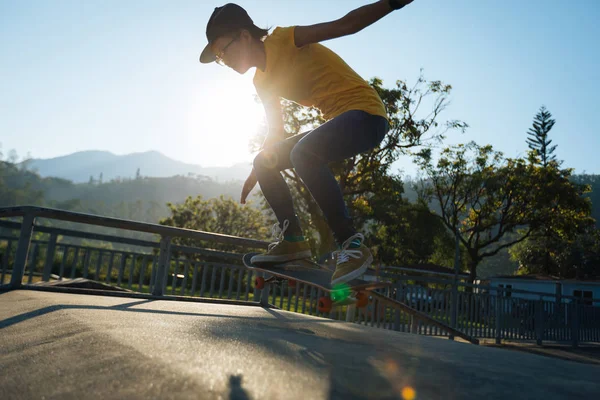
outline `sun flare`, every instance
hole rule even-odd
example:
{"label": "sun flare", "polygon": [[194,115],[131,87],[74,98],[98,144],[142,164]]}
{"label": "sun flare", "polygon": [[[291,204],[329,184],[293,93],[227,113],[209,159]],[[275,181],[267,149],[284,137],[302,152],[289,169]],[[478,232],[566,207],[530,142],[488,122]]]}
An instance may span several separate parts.
{"label": "sun flare", "polygon": [[245,77],[234,79],[225,79],[215,82],[214,86],[208,87],[199,94],[194,108],[190,113],[190,120],[188,144],[194,147],[202,146],[202,149],[198,149],[199,164],[209,166],[228,166],[242,162],[250,162],[253,157],[249,147],[250,140],[265,126],[264,110],[261,104],[255,101],[255,91],[251,80]]}

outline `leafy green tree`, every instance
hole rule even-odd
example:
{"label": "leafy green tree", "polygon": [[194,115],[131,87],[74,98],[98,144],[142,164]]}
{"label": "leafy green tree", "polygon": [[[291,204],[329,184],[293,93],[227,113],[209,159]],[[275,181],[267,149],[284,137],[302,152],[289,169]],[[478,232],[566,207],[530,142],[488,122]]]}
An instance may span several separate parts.
{"label": "leafy green tree", "polygon": [[553,154],[557,146],[551,146],[552,140],[549,139],[548,135],[555,123],[555,120],[551,118],[552,116],[550,112],[543,106],[542,106],[534,118],[533,127],[528,130],[528,134],[527,143],[530,148],[540,160],[542,166],[546,167],[551,161],[556,161],[555,155]]}
{"label": "leafy green tree", "polygon": [[[565,227],[551,223],[541,225],[533,231],[531,236],[510,251],[512,259],[519,263],[521,272],[537,272],[556,275],[562,277],[570,277],[574,275],[576,269],[575,265],[582,263],[573,258],[582,252],[576,250],[583,237],[588,236],[588,232],[592,229],[594,220],[591,214],[574,219],[573,223]],[[528,144],[531,150],[529,160],[532,165],[541,165],[541,173],[536,176],[538,185],[543,190],[553,178],[553,171],[558,170],[558,163],[553,154],[557,146],[550,146],[551,142],[548,138],[548,133],[555,123],[548,111],[543,106],[535,118],[533,127],[529,132]],[[583,196],[590,192],[591,186],[580,183],[594,183],[588,179],[569,176],[570,180],[576,185],[586,190],[581,192]],[[551,215],[557,213],[557,201],[547,203],[547,212]],[[585,197],[590,198],[589,194]]]}
{"label": "leafy green tree", "polygon": [[[539,158],[530,153],[530,166],[539,172],[534,176],[535,190],[548,196],[547,201],[540,206],[539,210],[546,215],[546,222],[535,227],[526,241],[510,249],[511,258],[519,263],[520,273],[543,273],[565,278],[573,277],[585,269],[587,274],[592,273],[589,269],[590,264],[584,265],[586,259],[594,259],[593,255],[578,257],[587,251],[582,247],[582,243],[588,243],[591,250],[594,255],[594,239],[598,236],[595,230],[589,193],[591,185],[579,183],[586,180],[578,179],[571,176],[572,169],[560,170],[557,161],[551,161],[544,167],[533,167]],[[555,187],[556,171],[562,171],[564,180],[577,189],[579,196],[576,203],[569,203]]]}
{"label": "leafy green tree", "polygon": [[586,195],[590,200],[592,204],[592,216],[595,220],[597,229],[600,229],[600,175],[596,174],[585,174],[574,175],[572,178],[573,182],[582,185],[586,185],[591,189]]}
{"label": "leafy green tree", "polygon": [[[182,204],[167,203],[171,215],[159,222],[163,225],[230,235],[262,240],[267,240],[270,233],[268,228],[270,222],[261,211],[253,207],[244,207],[232,199],[222,196],[217,199],[204,200],[200,195],[193,199],[190,195]],[[223,250],[237,250],[236,246],[217,243],[205,243],[187,238],[174,238],[174,243],[187,246],[206,247]]]}
{"label": "leafy green tree", "polygon": [[510,249],[511,257],[519,263],[519,274],[541,273],[567,279],[600,277],[600,231],[594,228],[580,234],[572,240],[565,240],[557,235],[540,238],[531,237]]}
{"label": "leafy green tree", "polygon": [[34,185],[38,177],[33,173],[26,170],[21,170],[13,161],[0,161],[0,206],[40,205],[44,205],[44,194],[42,190],[37,189]]}
{"label": "leafy green tree", "polygon": [[[550,226],[566,237],[572,237],[583,227],[588,226],[591,220],[589,216],[590,204],[582,196],[586,188],[569,181],[571,170],[561,170],[556,162],[549,163],[547,167],[540,167],[523,159],[506,159],[489,145],[483,146],[471,143],[444,148],[436,164],[433,160],[431,149],[422,150],[417,160],[427,179],[421,186],[420,194],[425,202],[435,201],[439,207],[438,216],[450,232],[458,233],[459,241],[466,251],[468,268],[472,281],[477,277],[477,267],[484,258],[494,256],[501,250],[523,241],[544,227]],[[507,235],[521,229],[521,235]]]}
{"label": "leafy green tree", "polygon": [[404,200],[386,201],[378,196],[378,200],[373,203],[372,220],[377,222],[370,227],[372,234],[368,236],[368,243],[375,251],[375,256],[377,260],[385,265],[394,265],[399,266],[406,265],[423,264],[431,262],[443,265],[452,265],[454,253],[454,240],[440,220],[429,209],[427,205],[422,202],[414,204]]}

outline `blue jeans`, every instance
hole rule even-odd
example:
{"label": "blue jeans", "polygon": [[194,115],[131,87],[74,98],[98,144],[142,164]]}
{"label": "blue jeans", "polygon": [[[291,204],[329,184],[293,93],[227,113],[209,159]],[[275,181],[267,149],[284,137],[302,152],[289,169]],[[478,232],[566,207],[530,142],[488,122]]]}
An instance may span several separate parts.
{"label": "blue jeans", "polygon": [[303,234],[295,212],[290,191],[280,171],[293,168],[304,183],[314,199],[323,212],[338,244],[342,243],[356,232],[344,201],[342,192],[328,165],[331,162],[340,161],[370,150],[379,145],[390,128],[385,118],[357,110],[351,110],[338,116],[311,131],[299,134],[277,143],[259,153],[254,160],[254,167],[262,192],[275,214],[281,226],[285,220],[289,220],[289,227],[285,234],[298,236]]}

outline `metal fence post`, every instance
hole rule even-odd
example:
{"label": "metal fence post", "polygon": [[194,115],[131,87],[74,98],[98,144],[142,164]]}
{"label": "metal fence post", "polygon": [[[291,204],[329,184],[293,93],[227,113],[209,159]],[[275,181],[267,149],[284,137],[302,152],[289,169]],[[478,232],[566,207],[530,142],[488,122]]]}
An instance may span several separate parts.
{"label": "metal fence post", "polygon": [[418,329],[420,322],[420,320],[413,315],[411,315],[410,318],[410,333],[413,334],[418,334]]}
{"label": "metal fence post", "polygon": [[579,322],[580,324],[579,318],[580,304],[577,299],[572,302],[572,309],[571,322],[572,328],[571,332],[572,340],[572,347],[578,347],[579,339],[579,333],[580,329]]}
{"label": "metal fence post", "polygon": [[[456,329],[457,324],[458,304],[458,284],[455,279],[452,285],[451,302],[451,319],[450,328]],[[454,340],[454,335],[450,332],[449,337],[450,340]]]}
{"label": "metal fence post", "polygon": [[52,233],[49,241],[46,253],[46,258],[43,273],[43,279],[44,283],[49,281],[53,265],[55,254],[57,240],[58,234],[56,233]]}
{"label": "metal fence post", "polygon": [[[396,331],[400,331],[400,311],[396,309],[394,311],[394,330]],[[397,301],[401,301],[401,290],[399,285],[397,285],[396,288],[396,299]]]}
{"label": "metal fence post", "polygon": [[33,213],[29,212],[23,216],[18,244],[11,278],[10,287],[12,289],[19,289],[22,285],[22,281],[27,260],[33,229],[35,217]]}
{"label": "metal fence post", "polygon": [[[458,275],[460,268],[460,244],[458,228],[455,223],[455,252],[454,275],[452,289],[451,314],[451,319],[450,328],[456,329],[457,325],[458,309]],[[450,332],[449,337],[450,340],[454,340],[454,335]]]}
{"label": "metal fence post", "polygon": [[356,306],[352,304],[350,305],[348,305],[346,312],[346,322],[354,322],[354,319],[356,311]]}
{"label": "metal fence post", "polygon": [[534,320],[536,336],[536,341],[537,345],[542,345],[544,326],[543,300],[542,298],[541,298],[535,302],[535,313]]}
{"label": "metal fence post", "polygon": [[496,291],[495,304],[495,331],[496,329],[495,336],[495,343],[497,344],[501,344],[501,313],[502,309],[501,305],[502,297],[501,298],[500,293],[497,289]]}
{"label": "metal fence post", "polygon": [[265,283],[263,287],[264,288],[259,291],[261,292],[260,297],[260,302],[261,306],[266,307],[270,306],[269,305],[269,301],[270,285],[269,283]]}
{"label": "metal fence post", "polygon": [[152,294],[156,296],[162,296],[164,293],[164,286],[166,274],[170,260],[171,237],[167,236],[162,236],[160,242],[159,259]]}

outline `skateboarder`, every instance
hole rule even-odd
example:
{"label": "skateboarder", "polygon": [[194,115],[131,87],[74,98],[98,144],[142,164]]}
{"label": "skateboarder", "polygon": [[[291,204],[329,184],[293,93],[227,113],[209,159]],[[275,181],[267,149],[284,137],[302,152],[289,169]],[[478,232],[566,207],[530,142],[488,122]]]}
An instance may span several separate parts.
{"label": "skateboarder", "polygon": [[[346,282],[363,274],[373,261],[371,251],[363,244],[364,236],[355,230],[343,199],[342,192],[327,163],[343,160],[372,149],[379,145],[390,128],[385,107],[377,92],[335,53],[319,42],[356,33],[392,12],[409,4],[413,0],[382,0],[353,10],[338,20],[309,26],[276,27],[271,33],[256,26],[243,8],[231,3],[216,8],[207,23],[206,32],[208,42],[200,57],[201,63],[219,62],[244,75],[250,68],[257,67],[253,80],[257,93],[265,108],[269,130],[261,151],[254,159],[252,171],[244,184],[240,203],[245,204],[246,198],[257,182],[279,222],[273,229],[278,241],[270,245],[268,252],[254,257],[251,262],[278,262],[310,257],[311,253],[295,212],[290,191],[280,172],[293,167],[323,212],[338,244],[336,268],[331,284]],[[280,103],[281,97],[305,106],[314,106],[320,110],[327,122],[313,130],[286,138]]]}

